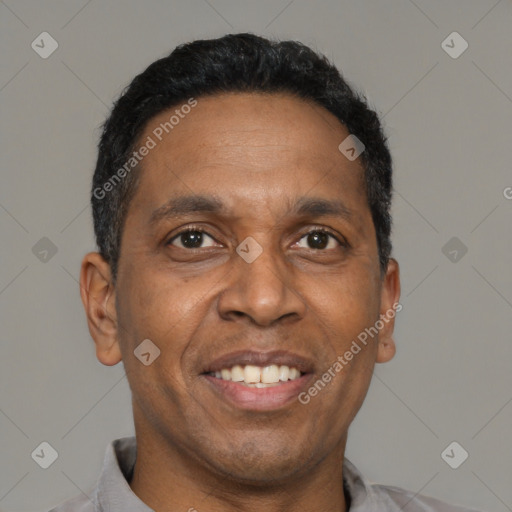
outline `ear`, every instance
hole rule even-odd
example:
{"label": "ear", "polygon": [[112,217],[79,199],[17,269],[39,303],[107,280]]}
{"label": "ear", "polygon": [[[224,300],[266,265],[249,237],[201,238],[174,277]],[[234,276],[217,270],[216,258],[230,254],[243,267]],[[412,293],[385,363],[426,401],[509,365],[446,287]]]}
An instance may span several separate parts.
{"label": "ear", "polygon": [[117,315],[115,305],[115,289],[112,283],[110,266],[99,253],[91,252],[86,255],[82,261],[80,277],[80,287],[81,297],[87,318],[90,333],[95,343],[97,359],[104,365],[112,366],[120,362],[122,358],[119,344]]}
{"label": "ear", "polygon": [[379,337],[376,362],[381,363],[387,362],[395,356],[396,349],[393,337],[395,318],[396,313],[403,308],[399,303],[400,295],[400,286],[399,267],[398,263],[395,259],[391,258],[388,263],[386,273],[383,279],[381,291],[381,296],[380,319],[384,326],[379,331]]}

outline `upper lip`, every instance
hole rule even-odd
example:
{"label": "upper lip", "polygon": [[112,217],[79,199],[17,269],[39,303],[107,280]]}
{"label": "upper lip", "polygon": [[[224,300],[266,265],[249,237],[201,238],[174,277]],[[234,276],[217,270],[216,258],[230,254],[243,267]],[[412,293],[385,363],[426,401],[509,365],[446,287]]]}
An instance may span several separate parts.
{"label": "upper lip", "polygon": [[204,373],[215,372],[238,365],[244,366],[251,365],[262,367],[273,365],[284,365],[297,368],[301,373],[312,373],[314,368],[313,362],[309,359],[294,353],[283,350],[266,351],[266,352],[250,350],[239,350],[239,351],[228,353],[217,358],[206,366]]}

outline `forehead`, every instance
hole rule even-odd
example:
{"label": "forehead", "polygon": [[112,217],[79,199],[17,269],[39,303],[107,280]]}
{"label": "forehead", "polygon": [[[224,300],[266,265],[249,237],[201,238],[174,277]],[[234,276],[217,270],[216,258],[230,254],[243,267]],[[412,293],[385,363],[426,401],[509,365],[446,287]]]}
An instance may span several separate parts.
{"label": "forehead", "polygon": [[334,199],[342,197],[349,202],[366,204],[363,168],[359,159],[351,162],[338,150],[338,146],[349,134],[345,126],[332,114],[320,106],[286,94],[231,93],[197,98],[197,104],[190,108],[182,108],[187,102],[160,113],[149,121],[140,141],[153,140],[154,146],[142,160],[139,184],[134,200],[152,206],[167,202],[169,196],[214,193],[218,197],[223,197],[227,204],[241,201],[247,204],[265,203],[266,207],[282,204],[284,196],[301,197],[310,193],[313,197],[324,196]]}

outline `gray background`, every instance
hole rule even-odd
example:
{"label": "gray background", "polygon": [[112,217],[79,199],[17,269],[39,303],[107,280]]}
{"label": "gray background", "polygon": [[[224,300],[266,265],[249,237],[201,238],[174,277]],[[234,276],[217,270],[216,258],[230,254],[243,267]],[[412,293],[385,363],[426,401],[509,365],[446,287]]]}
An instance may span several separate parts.
{"label": "gray background", "polygon": [[[0,204],[1,255],[0,286],[1,336],[0,383],[0,509],[14,511],[41,511],[90,488],[98,476],[107,442],[133,433],[130,395],[122,364],[109,368],[97,362],[80,301],[77,280],[82,256],[94,247],[88,196],[99,128],[112,102],[136,73],[183,41],[241,31],[301,40],[332,58],[383,117],[395,163],[394,254],[401,264],[403,310],[398,316],[396,335],[398,353],[392,362],[377,367],[368,398],[350,431],[347,455],[370,479],[491,511],[512,510],[511,404],[512,316],[512,199],[511,144],[512,122],[512,2],[505,0],[411,1],[202,0],[180,1],[40,1],[6,0],[0,2],[2,57],[0,84],[1,116],[1,173]],[[32,460],[31,452],[44,440],[58,450],[59,458],[45,471]],[[454,439],[469,452],[469,458],[457,469],[450,469],[440,454]],[[48,59],[42,59],[30,46],[42,31],[48,31],[60,46]],[[455,60],[440,45],[455,30],[470,44],[467,50]],[[47,245],[33,246],[45,236],[58,248],[55,255],[39,253]],[[461,240],[456,254],[444,246],[453,236]],[[468,248],[461,258],[460,243]]]}

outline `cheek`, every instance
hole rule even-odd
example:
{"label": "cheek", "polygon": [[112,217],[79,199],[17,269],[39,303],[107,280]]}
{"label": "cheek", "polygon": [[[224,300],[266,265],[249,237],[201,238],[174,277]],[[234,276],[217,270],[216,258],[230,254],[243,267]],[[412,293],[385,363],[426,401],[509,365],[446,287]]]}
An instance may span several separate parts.
{"label": "cheek", "polygon": [[322,325],[328,329],[337,341],[336,348],[339,353],[366,328],[374,323],[379,314],[379,297],[380,291],[378,281],[374,277],[374,270],[365,265],[349,268],[348,267],[337,275],[331,276],[319,286],[317,281],[316,291],[311,300],[316,304],[314,308]]}
{"label": "cheek", "polygon": [[179,279],[173,279],[170,272],[166,274],[144,273],[132,273],[129,278],[124,280],[118,307],[120,321],[129,325],[128,331],[134,337],[154,338],[162,341],[168,338],[174,339],[178,333],[193,321],[194,316],[199,312],[206,299],[205,292],[197,280]]}
{"label": "cheek", "polygon": [[[182,362],[191,338],[197,326],[202,310],[202,304],[195,293],[188,288],[148,275],[132,273],[130,277],[124,280],[120,289],[120,298],[118,308],[118,317],[120,324],[119,333],[124,366],[133,392],[134,399],[139,401],[139,407],[145,411],[145,415],[153,418],[156,423],[158,419],[158,403],[170,402],[177,408],[185,395],[186,382]],[[147,365],[133,353],[141,346],[149,347],[151,363]]]}
{"label": "cheek", "polygon": [[[380,291],[379,282],[372,267],[362,265],[353,267],[331,281],[331,285],[325,288],[321,294],[323,316],[322,320],[325,326],[330,319],[331,344],[333,353],[324,372],[329,373],[331,378],[328,393],[325,394],[325,400],[351,405],[347,409],[353,411],[353,418],[359,409],[367,392],[372,375],[376,356],[377,338],[365,337],[365,330],[372,326],[379,317]],[[337,421],[338,412],[328,409],[333,416],[333,421]]]}
{"label": "cheek", "polygon": [[[183,365],[192,349],[191,343],[202,324],[209,316],[215,284],[215,280],[204,277],[178,277],[170,271],[154,269],[143,272],[127,272],[119,290],[118,315],[120,326],[119,332],[124,363],[128,370],[139,372],[142,366],[148,376],[160,382],[174,383],[177,388],[184,386],[186,369]],[[134,356],[133,351],[145,339],[151,340],[159,350],[157,373],[153,373],[153,367],[144,367]],[[148,382],[146,376],[141,377]]]}

